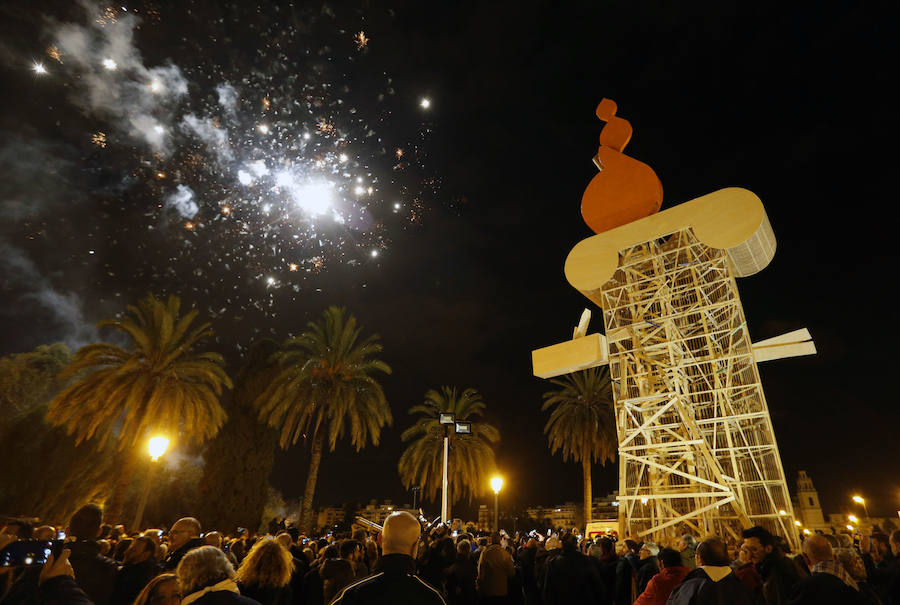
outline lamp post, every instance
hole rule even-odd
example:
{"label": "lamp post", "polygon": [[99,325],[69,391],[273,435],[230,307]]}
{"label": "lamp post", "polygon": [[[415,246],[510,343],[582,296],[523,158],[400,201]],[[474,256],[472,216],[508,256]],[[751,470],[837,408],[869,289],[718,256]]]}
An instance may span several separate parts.
{"label": "lamp post", "polygon": [[868,513],[866,500],[860,495],[855,495],[851,498],[855,503],[860,504],[863,506],[867,522],[869,519],[869,513]]}
{"label": "lamp post", "polygon": [[161,436],[157,436],[150,439],[148,445],[148,450],[151,457],[151,465],[148,470],[144,488],[132,526],[133,531],[139,531],[142,518],[149,494],[155,462],[164,454],[169,444],[169,440]]}
{"label": "lamp post", "polygon": [[450,412],[441,412],[439,415],[439,424],[444,427],[443,461],[442,482],[442,509],[441,518],[443,523],[449,523],[450,519],[450,510],[448,480],[449,482],[448,473],[450,442],[450,437],[452,433],[467,435],[471,434],[472,430],[471,422],[465,421],[457,421],[454,414]]}
{"label": "lamp post", "polygon": [[496,476],[491,479],[491,486],[495,494],[494,524],[494,531],[499,531],[499,493],[501,490],[503,485],[503,481],[502,477]]}

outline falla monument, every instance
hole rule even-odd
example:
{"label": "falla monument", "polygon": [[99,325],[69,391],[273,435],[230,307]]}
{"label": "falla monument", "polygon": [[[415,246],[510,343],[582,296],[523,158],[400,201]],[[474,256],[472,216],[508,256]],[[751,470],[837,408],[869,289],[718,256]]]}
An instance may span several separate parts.
{"label": "falla monument", "polygon": [[815,354],[815,347],[806,328],[759,342],[752,342],[735,280],[762,271],[773,258],[777,243],[763,204],[755,194],[745,188],[725,188],[660,211],[664,190],[652,167],[623,153],[633,133],[630,123],[618,116],[615,102],[603,98],[596,111],[604,124],[594,162],[599,170],[585,190],[581,210],[585,222],[596,234],[574,245],[565,262],[566,281],[602,310],[604,333],[588,333],[590,310],[586,310],[571,340],[532,351],[533,373],[545,379],[608,364],[617,426],[619,478],[619,535],[643,540],[670,541],[685,532],[739,539],[741,529],[758,525],[786,538],[794,548],[798,543],[793,510],[757,364],[781,358]]}

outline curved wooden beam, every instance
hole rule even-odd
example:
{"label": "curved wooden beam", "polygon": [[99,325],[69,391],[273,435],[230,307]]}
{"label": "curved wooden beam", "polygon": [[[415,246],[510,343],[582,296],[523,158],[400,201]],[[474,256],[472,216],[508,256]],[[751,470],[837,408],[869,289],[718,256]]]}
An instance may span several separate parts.
{"label": "curved wooden beam", "polygon": [[703,196],[658,213],[590,237],[576,244],[569,254],[565,264],[565,275],[570,284],[602,308],[600,292],[603,285],[612,278],[618,266],[618,251],[691,227],[698,240],[713,248],[725,249],[734,267],[736,277],[744,277],[757,273],[767,266],[774,256],[776,245],[775,237],[762,203],[753,192],[740,188],[726,188]]}

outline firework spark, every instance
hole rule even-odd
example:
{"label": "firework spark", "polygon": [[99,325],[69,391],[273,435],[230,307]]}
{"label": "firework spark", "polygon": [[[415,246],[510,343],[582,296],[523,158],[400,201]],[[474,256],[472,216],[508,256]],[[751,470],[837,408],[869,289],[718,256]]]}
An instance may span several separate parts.
{"label": "firework spark", "polygon": [[362,50],[366,48],[369,42],[369,39],[366,35],[364,31],[360,31],[354,35],[354,41],[358,50]]}

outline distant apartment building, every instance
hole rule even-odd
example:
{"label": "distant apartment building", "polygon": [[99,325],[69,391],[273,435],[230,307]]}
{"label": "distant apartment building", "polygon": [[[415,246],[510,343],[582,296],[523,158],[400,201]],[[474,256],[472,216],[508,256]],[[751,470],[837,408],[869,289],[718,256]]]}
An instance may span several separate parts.
{"label": "distant apartment building", "polygon": [[526,509],[527,515],[538,522],[556,529],[567,529],[578,527],[579,521],[582,517],[580,508],[576,503],[570,502],[548,507],[539,506]]}
{"label": "distant apartment building", "polygon": [[332,528],[343,523],[345,518],[345,508],[338,506],[320,508],[317,513],[317,526],[320,528]]}
{"label": "distant apartment building", "polygon": [[360,516],[372,522],[382,525],[387,517],[396,510],[403,510],[403,507],[395,507],[391,500],[385,500],[379,504],[378,501],[373,499],[365,506],[356,510],[355,515]]}

